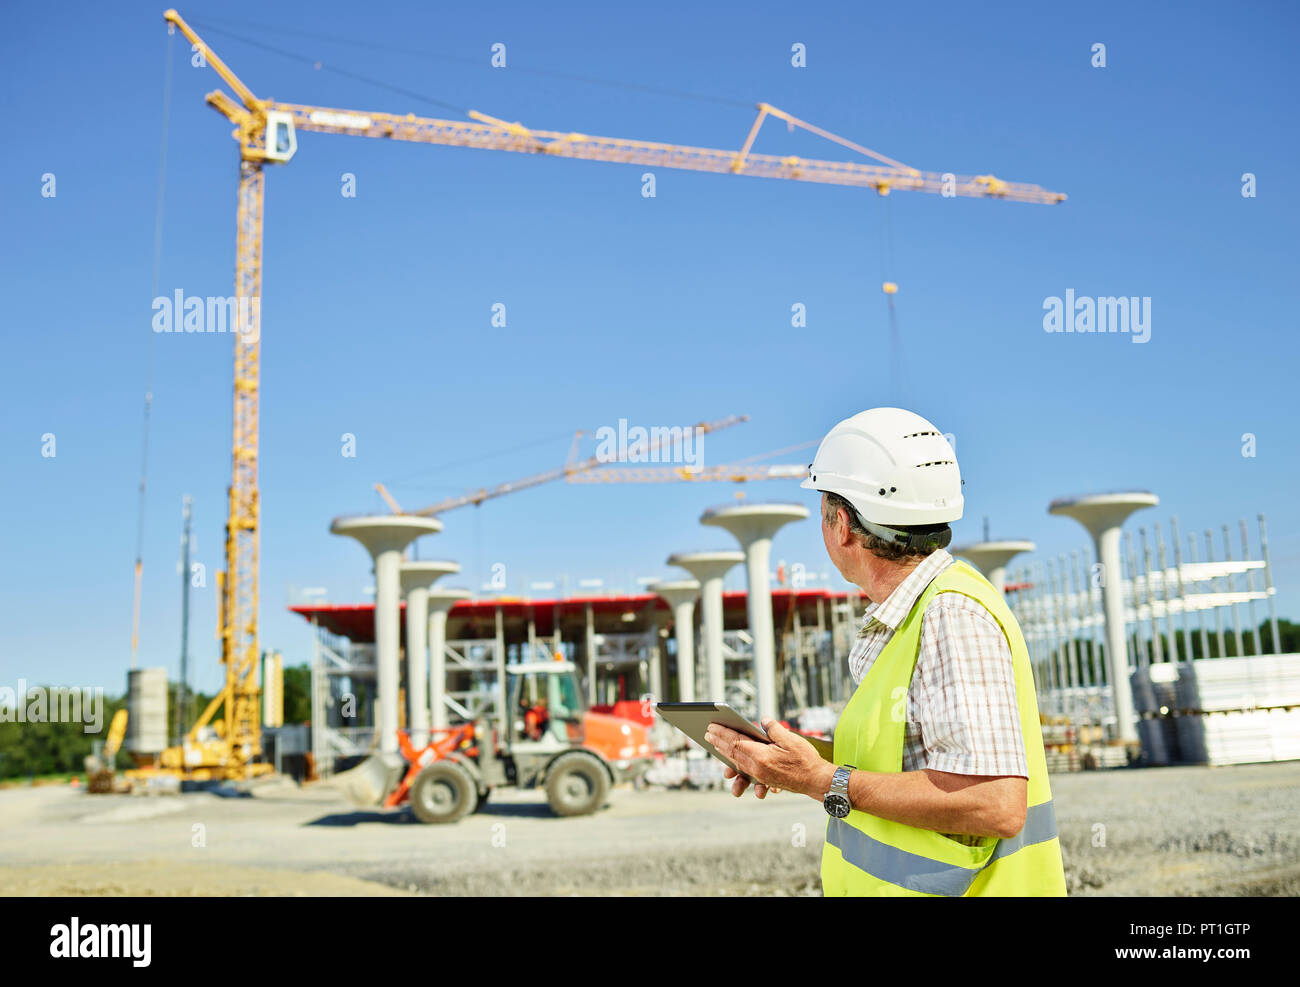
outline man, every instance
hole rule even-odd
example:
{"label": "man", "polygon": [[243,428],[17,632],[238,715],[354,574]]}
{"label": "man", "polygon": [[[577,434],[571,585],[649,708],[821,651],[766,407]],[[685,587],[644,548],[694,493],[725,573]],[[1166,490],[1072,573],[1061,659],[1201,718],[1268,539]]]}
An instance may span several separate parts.
{"label": "man", "polygon": [[831,763],[821,758],[812,744],[768,718],[763,724],[773,744],[758,743],[717,724],[709,727],[708,740],[738,765],[744,775],[726,770],[738,798],[753,779],[756,797],[787,789],[823,802],[829,817],[822,859],[823,891],[828,895],[1064,895],[1065,885],[1028,654],[1019,627],[999,593],[975,570],[944,551],[963,508],[962,483],[953,447],[930,421],[902,409],[876,407],[835,425],[819,448],[804,487],[822,492],[822,534],[827,551],[839,572],[871,601],[848,661],[857,688],[836,725]]}

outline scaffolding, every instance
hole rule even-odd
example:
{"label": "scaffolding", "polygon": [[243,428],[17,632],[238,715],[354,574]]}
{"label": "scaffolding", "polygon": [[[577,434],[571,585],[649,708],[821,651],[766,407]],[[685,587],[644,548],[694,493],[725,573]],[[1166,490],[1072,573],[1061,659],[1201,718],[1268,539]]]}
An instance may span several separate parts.
{"label": "scaffolding", "polygon": [[[1223,700],[1235,712],[1251,712],[1258,704],[1259,657],[1272,654],[1277,667],[1297,669],[1273,678],[1289,681],[1300,669],[1295,656],[1282,656],[1265,518],[1258,516],[1258,557],[1252,552],[1246,520],[1239,522],[1236,559],[1229,524],[1221,525],[1217,549],[1213,529],[1203,531],[1204,562],[1199,557],[1197,536],[1188,533],[1184,558],[1177,518],[1170,518],[1168,543],[1159,523],[1123,534],[1121,585],[1128,670],[1144,764],[1214,760],[1214,753],[1189,742],[1199,734],[1189,719],[1229,710],[1208,710],[1186,698],[1195,694],[1197,678],[1243,683],[1237,696]],[[1030,655],[1049,761],[1060,769],[1128,763],[1120,754],[1113,683],[1109,679],[1102,588],[1105,574],[1089,549],[1029,562],[1012,572],[1006,594],[1023,632]],[[1278,685],[1277,705],[1284,710],[1291,701],[1290,685]],[[1268,620],[1257,623],[1257,603],[1267,603]]]}
{"label": "scaffolding", "polygon": [[376,739],[374,710],[376,673],[375,652],[373,645],[355,643],[329,633],[312,618],[313,656],[311,671],[311,751],[316,773],[321,777],[331,777],[339,760],[362,757],[373,749]]}

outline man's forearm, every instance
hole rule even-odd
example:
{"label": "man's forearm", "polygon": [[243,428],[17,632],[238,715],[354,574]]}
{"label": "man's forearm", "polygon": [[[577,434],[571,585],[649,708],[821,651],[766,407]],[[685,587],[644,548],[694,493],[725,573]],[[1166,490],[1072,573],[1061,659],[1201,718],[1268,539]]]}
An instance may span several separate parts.
{"label": "man's forearm", "polygon": [[888,773],[873,772],[854,769],[849,780],[849,799],[854,808],[881,818],[937,832],[1002,837],[1018,832],[1023,822],[1023,815],[1006,797],[1006,791],[993,792],[989,786],[1007,779],[979,779],[928,770]]}

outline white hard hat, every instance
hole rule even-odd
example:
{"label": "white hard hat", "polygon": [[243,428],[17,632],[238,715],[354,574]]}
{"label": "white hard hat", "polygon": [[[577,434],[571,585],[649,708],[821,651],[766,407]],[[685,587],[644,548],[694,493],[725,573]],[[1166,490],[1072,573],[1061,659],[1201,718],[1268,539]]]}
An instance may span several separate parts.
{"label": "white hard hat", "polygon": [[836,493],[852,504],[869,531],[876,526],[934,526],[960,519],[963,511],[962,482],[954,450],[943,434],[924,417],[903,409],[889,407],[868,409],[833,426],[821,443],[802,488]]}

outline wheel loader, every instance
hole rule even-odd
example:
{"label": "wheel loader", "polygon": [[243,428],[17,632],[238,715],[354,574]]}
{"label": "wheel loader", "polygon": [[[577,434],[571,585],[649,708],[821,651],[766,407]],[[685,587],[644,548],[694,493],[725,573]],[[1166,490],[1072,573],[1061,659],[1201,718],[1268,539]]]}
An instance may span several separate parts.
{"label": "wheel loader", "polygon": [[589,815],[601,807],[612,783],[637,780],[655,761],[648,729],[642,722],[587,709],[574,664],[559,660],[530,662],[507,666],[507,701],[504,737],[484,719],[430,731],[430,742],[420,749],[413,746],[408,731],[399,731],[399,754],[374,754],[356,767],[339,774],[330,782],[359,807],[398,807],[408,803],[417,819],[426,823],[452,823],[483,806],[494,787],[544,788],[551,810],[559,816]]}

